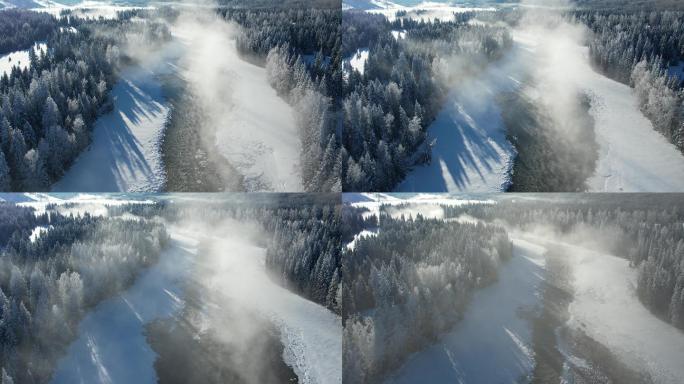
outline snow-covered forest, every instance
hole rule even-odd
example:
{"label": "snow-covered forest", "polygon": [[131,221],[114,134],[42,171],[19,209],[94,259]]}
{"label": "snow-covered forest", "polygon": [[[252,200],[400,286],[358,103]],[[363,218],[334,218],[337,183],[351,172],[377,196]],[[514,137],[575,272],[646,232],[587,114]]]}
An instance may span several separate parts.
{"label": "snow-covered forest", "polygon": [[430,143],[427,139],[427,128],[434,120],[452,83],[457,80],[455,67],[462,66],[467,71],[473,71],[501,57],[511,44],[511,37],[504,28],[468,24],[470,14],[442,22],[418,21],[408,18],[398,18],[391,23],[385,16],[355,11],[344,11],[342,20],[343,56],[349,56],[361,49],[367,50],[369,56],[360,70],[347,64],[342,101],[344,119],[342,139],[347,157],[342,172],[344,191],[391,191],[405,176],[412,167],[430,161]]}
{"label": "snow-covered forest", "polygon": [[[684,218],[681,195],[484,195],[480,196],[410,195],[345,196],[345,215],[348,246],[343,255],[344,296],[344,382],[409,382],[423,376],[429,380],[470,382],[515,380],[553,382],[557,379],[667,383],[677,383],[683,375],[676,360],[684,353],[683,302]],[[630,334],[632,327],[641,327],[643,334],[633,339]]]}
{"label": "snow-covered forest", "polygon": [[441,3],[371,2],[347,2],[342,19],[342,54],[345,64],[342,142],[348,159],[343,164],[342,178],[344,191],[452,192],[548,192],[619,191],[652,192],[682,190],[678,181],[684,173],[681,139],[683,123],[682,29],[683,21],[681,8],[665,2],[629,2],[628,7],[605,1],[557,1],[542,6],[531,0],[512,5],[479,4],[473,7]]}
{"label": "snow-covered forest", "polygon": [[[0,191],[43,191],[60,178],[76,158],[90,143],[92,127],[102,110],[107,108],[109,90],[117,80],[117,75],[122,57],[119,47],[126,45],[129,39],[139,43],[156,44],[169,38],[168,32],[162,24],[151,22],[135,23],[123,22],[138,15],[134,12],[122,14],[116,20],[85,20],[65,14],[58,20],[51,16],[41,14],[35,30],[30,28],[22,29],[27,35],[17,34],[15,48],[20,48],[39,33],[45,36],[49,49],[38,53],[32,49],[29,53],[30,65],[22,71],[16,66],[9,74],[5,73],[0,80],[0,92],[2,100],[2,114],[0,118],[0,137],[2,149],[0,156]],[[0,22],[13,15],[0,12]],[[19,11],[26,15],[32,15],[27,11]],[[41,20],[46,17],[51,23]],[[66,28],[75,28],[76,33]],[[22,16],[28,19],[32,16]]]}
{"label": "snow-covered forest", "polygon": [[76,336],[78,325],[85,313],[106,298],[123,290],[130,285],[144,268],[156,262],[169,240],[163,225],[150,221],[127,220],[121,217],[75,216],[60,212],[69,211],[70,205],[58,207],[49,205],[42,211],[29,207],[0,202],[0,213],[3,231],[0,247],[0,303],[2,346],[1,359],[3,382],[28,383],[48,382],[56,362]]}
{"label": "snow-covered forest", "polygon": [[[138,382],[157,382],[158,378],[207,382],[276,383],[291,379],[303,383],[341,383],[341,226],[339,201],[335,195],[83,195],[79,194],[25,195],[0,195],[0,326],[3,346],[0,358],[4,382],[24,383],[65,382],[125,382],[133,378]],[[177,342],[183,342],[183,355],[178,355]],[[177,359],[188,362],[182,370]]]}

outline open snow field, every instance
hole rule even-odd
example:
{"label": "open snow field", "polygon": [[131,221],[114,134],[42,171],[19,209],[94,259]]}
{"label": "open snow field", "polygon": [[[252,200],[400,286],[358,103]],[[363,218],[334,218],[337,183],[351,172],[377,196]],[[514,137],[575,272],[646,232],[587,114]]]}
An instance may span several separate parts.
{"label": "open snow field", "polygon": [[267,191],[296,192],[304,190],[301,182],[299,160],[301,144],[292,108],[270,87],[265,69],[239,58],[234,37],[236,32],[232,26],[222,21],[197,19],[180,25],[174,32],[189,49],[180,64],[184,69],[183,75],[191,84],[208,116],[208,124],[215,134],[215,144],[220,154],[244,176],[246,191]]}
{"label": "open snow field", "polygon": [[342,380],[341,360],[342,340],[342,329],[341,318],[320,305],[305,299],[274,283],[267,274],[264,263],[266,250],[253,245],[238,234],[228,234],[225,238],[218,240],[216,248],[221,250],[213,263],[213,273],[205,279],[206,285],[221,293],[225,300],[258,312],[271,319],[281,333],[281,340],[284,346],[284,360],[296,373],[301,384],[340,384]]}
{"label": "open snow field", "polygon": [[590,336],[610,349],[628,365],[649,372],[656,383],[679,383],[684,375],[684,365],[681,360],[684,355],[684,333],[653,315],[636,297],[636,283],[638,270],[630,267],[628,260],[575,246],[564,244],[571,249],[574,280],[574,300],[569,307],[570,317],[569,326],[581,329]]}
{"label": "open snow field", "polygon": [[396,11],[407,11],[407,17],[424,21],[447,20],[452,20],[455,13],[462,13],[476,11],[496,11],[495,7],[470,7],[437,2],[423,2],[414,6],[404,6],[388,2],[383,2],[375,1],[374,3],[378,8],[368,10],[369,13],[383,14],[391,21],[396,20]]}
{"label": "open snow field", "polygon": [[29,49],[16,51],[0,56],[0,76],[7,73],[8,77],[14,66],[18,67],[22,70],[28,68],[30,64],[29,59],[29,53],[30,49],[36,50],[37,55],[41,51],[47,51],[47,44],[39,42],[36,43]]}
{"label": "open snow field", "polygon": [[299,160],[301,146],[292,108],[284,101],[268,83],[265,69],[238,58],[234,40],[226,48],[225,60],[221,60],[224,66],[222,74],[231,86],[229,90],[216,90],[226,98],[225,120],[216,133],[216,143],[221,154],[245,176],[245,182],[248,190],[266,190],[280,192],[293,192],[304,191],[301,182]]}
{"label": "open snow field", "polygon": [[513,239],[514,249],[513,258],[500,267],[498,281],[490,286],[475,292],[462,320],[454,327],[453,331],[445,335],[434,345],[412,355],[396,373],[385,382],[390,383],[444,382],[458,383],[506,383],[517,382],[522,377],[528,376],[534,367],[534,356],[531,345],[532,332],[529,322],[521,316],[522,312],[534,310],[540,300],[538,292],[545,264],[544,248],[520,239]]}
{"label": "open snow field", "polygon": [[51,381],[53,383],[157,383],[154,365],[156,355],[147,342],[143,327],[156,319],[171,316],[183,307],[182,288],[179,283],[183,272],[189,270],[190,259],[196,252],[196,242],[191,239],[172,233],[172,246],[160,256],[159,262],[140,275],[133,286],[123,293],[101,303],[81,321],[78,329],[79,338],[70,345],[66,356],[61,359]]}
{"label": "open snow field", "polygon": [[157,77],[175,69],[173,63],[177,54],[178,46],[171,44],[166,47],[161,55],[150,54],[150,59],[123,70],[120,79],[111,91],[113,110],[101,116],[95,123],[90,146],[80,155],[62,178],[52,186],[52,192],[110,192],[115,191],[138,192],[150,192],[161,191],[165,182],[160,146],[169,109]]}
{"label": "open snow field", "polygon": [[[589,66],[587,57],[587,64],[582,81],[591,100],[592,105],[590,111],[595,120],[595,129],[597,140],[600,146],[598,163],[595,175],[587,181],[591,192],[677,192],[684,191],[684,155],[662,135],[655,131],[651,122],[638,110],[636,97],[630,87],[612,80],[593,71]],[[584,55],[589,55],[584,48]]]}

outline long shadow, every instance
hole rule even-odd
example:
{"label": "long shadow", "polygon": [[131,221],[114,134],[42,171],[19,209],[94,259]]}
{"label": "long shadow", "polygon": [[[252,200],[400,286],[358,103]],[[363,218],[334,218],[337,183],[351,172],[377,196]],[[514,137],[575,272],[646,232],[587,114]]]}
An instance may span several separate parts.
{"label": "long shadow", "polygon": [[152,181],[156,176],[155,171],[150,165],[150,160],[143,151],[145,143],[140,142],[133,130],[161,129],[161,127],[146,127],[147,121],[163,114],[161,89],[154,81],[153,74],[145,70],[139,70],[121,79],[112,90],[114,110],[100,117],[95,124],[92,143],[86,152],[80,155],[64,178],[54,186],[54,190],[66,191],[70,189],[81,191],[103,192],[124,190],[130,187],[126,185],[127,175],[136,175],[136,179],[144,178]]}
{"label": "long shadow", "polygon": [[[456,84],[448,99],[447,103],[429,128],[429,135],[436,140],[432,153],[432,164],[413,170],[399,189],[406,191],[448,191],[455,188],[461,190],[471,188],[473,183],[479,183],[499,189],[500,185],[491,185],[495,180],[487,180],[488,175],[495,171],[495,167],[505,167],[510,159],[504,158],[512,155],[513,150],[506,138],[505,126],[496,99],[500,93],[517,90],[522,82],[516,79],[526,77],[527,70],[522,64],[530,52],[517,45],[499,61],[490,65],[488,69],[474,77],[467,77],[460,83]],[[472,180],[475,176],[480,180]]]}

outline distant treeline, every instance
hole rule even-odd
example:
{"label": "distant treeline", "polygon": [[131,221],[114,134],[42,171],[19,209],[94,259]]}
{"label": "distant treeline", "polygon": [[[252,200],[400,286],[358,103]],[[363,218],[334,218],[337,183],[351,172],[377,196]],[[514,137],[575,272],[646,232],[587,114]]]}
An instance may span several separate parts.
{"label": "distant treeline", "polygon": [[140,207],[147,215],[152,209],[172,221],[183,222],[201,217],[203,225],[220,225],[227,219],[256,224],[264,231],[265,237],[260,237],[266,250],[266,266],[275,279],[285,287],[339,314],[342,310],[341,243],[341,235],[343,231],[339,204],[335,195],[301,196],[283,195],[281,199],[269,197],[262,202],[248,201],[218,202],[214,204],[205,201],[200,204],[167,204],[162,208],[154,206]]}
{"label": "distant treeline", "polygon": [[[684,225],[684,207],[680,197],[666,195],[655,199],[650,195],[623,198],[607,196],[597,201],[589,202],[578,199],[574,201],[551,200],[547,201],[535,200],[529,203],[502,203],[494,206],[486,205],[473,206],[466,209],[457,207],[443,207],[447,218],[457,217],[464,213],[486,220],[503,220],[512,225],[523,229],[543,225],[548,225],[564,235],[583,228],[592,230],[596,235],[596,240],[611,247],[605,251],[629,260],[632,266],[638,269],[637,293],[641,301],[657,315],[679,328],[684,330]],[[659,205],[649,200],[659,200],[665,203]]]}

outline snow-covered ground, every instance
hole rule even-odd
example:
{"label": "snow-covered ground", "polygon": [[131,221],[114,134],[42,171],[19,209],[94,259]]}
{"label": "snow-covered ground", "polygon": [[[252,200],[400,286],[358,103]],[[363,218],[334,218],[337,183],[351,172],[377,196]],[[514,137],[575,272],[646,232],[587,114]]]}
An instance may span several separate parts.
{"label": "snow-covered ground", "polygon": [[168,317],[179,311],[183,306],[181,281],[184,272],[188,272],[191,259],[196,252],[197,243],[191,239],[172,232],[172,246],[160,256],[159,262],[142,273],[131,287],[122,294],[102,302],[80,322],[78,329],[79,338],[69,346],[66,356],[60,360],[57,369],[52,378],[51,383],[157,383],[154,365],[156,354],[147,343],[144,326],[156,319]]}
{"label": "snow-covered ground", "polygon": [[424,217],[439,218],[443,218],[443,209],[438,206],[461,206],[469,204],[495,204],[495,201],[483,197],[456,196],[444,194],[429,194],[425,193],[417,194],[394,194],[372,193],[364,193],[360,194],[347,194],[342,198],[344,202],[356,208],[364,208],[368,210],[361,215],[365,218],[373,216],[379,217],[382,206],[396,206],[400,205],[411,204],[411,206],[403,210],[396,209],[390,214],[395,218],[399,218],[403,214],[405,218],[413,217],[420,212]]}
{"label": "snow-covered ground", "polygon": [[249,63],[238,56],[235,39],[236,27],[210,15],[195,19],[187,17],[175,26],[174,32],[189,49],[180,64],[183,69],[183,76],[190,84],[208,118],[207,123],[215,134],[215,144],[219,153],[244,177],[246,191],[262,191],[297,192],[302,190],[299,161],[301,145],[293,108],[285,102],[269,84],[265,68]]}
{"label": "snow-covered ground", "polygon": [[6,73],[8,76],[12,70],[12,68],[16,66],[23,70],[23,69],[28,68],[30,64],[29,59],[29,53],[30,49],[34,49],[39,56],[40,51],[47,51],[47,44],[42,42],[37,42],[29,49],[16,51],[0,56],[0,76]]}
{"label": "snow-covered ground", "polygon": [[364,74],[365,66],[368,58],[369,52],[369,48],[357,49],[356,53],[352,56],[344,60],[351,65],[352,69],[357,71],[361,74]]}
{"label": "snow-covered ground", "polygon": [[[530,56],[531,48],[522,40],[505,57],[479,74],[471,75],[458,81],[450,93],[442,110],[428,129],[429,140],[434,140],[431,163],[414,168],[397,188],[397,192],[498,192],[505,191],[510,184],[511,174],[516,153],[515,149],[506,137],[506,130],[496,98],[502,93],[516,91],[520,86],[528,71],[522,58]],[[450,63],[444,63],[448,70]]]}
{"label": "snow-covered ground", "polygon": [[165,180],[165,176],[160,147],[169,110],[158,76],[174,70],[173,63],[178,53],[178,45],[170,44],[159,54],[149,54],[149,60],[144,60],[138,65],[130,66],[122,71],[120,79],[111,91],[113,110],[99,117],[95,124],[90,145],[76,160],[63,177],[51,187],[54,192],[114,192],[118,191],[133,192],[153,192],[162,190]]}
{"label": "snow-covered ground", "polygon": [[[92,216],[106,216],[108,213],[107,206],[118,206],[130,204],[153,204],[154,200],[140,198],[136,199],[129,196],[122,195],[84,194],[54,194],[32,193],[27,193],[22,195],[25,201],[18,202],[17,206],[29,207],[34,208],[36,217],[46,213],[48,205],[54,205],[56,211],[63,215],[81,216],[87,213]],[[68,207],[66,205],[73,205]]]}
{"label": "snow-covered ground", "polygon": [[83,1],[72,5],[62,4],[58,2],[44,1],[41,7],[32,9],[34,11],[48,13],[60,18],[60,13],[64,10],[70,10],[72,15],[84,18],[89,18],[98,19],[96,18],[112,19],[116,18],[118,12],[136,9],[149,9],[154,7],[140,6],[133,6],[115,5],[111,2],[103,1]]}
{"label": "snow-covered ground", "polygon": [[534,355],[532,351],[532,335],[530,323],[523,317],[522,312],[533,310],[540,300],[538,293],[545,267],[544,248],[521,239],[513,239],[514,249],[513,258],[499,268],[499,280],[490,286],[475,292],[466,310],[463,318],[450,333],[445,335],[434,345],[412,355],[395,374],[385,382],[390,383],[415,383],[420,382],[443,383],[515,383],[522,377],[528,376],[534,367]]}
{"label": "snow-covered ground", "polygon": [[304,191],[301,182],[299,159],[301,151],[301,144],[292,109],[276,92],[268,83],[265,69],[240,59],[237,55],[234,40],[224,48],[226,53],[220,61],[223,65],[221,74],[230,85],[230,89],[217,90],[224,98],[226,108],[223,122],[216,133],[216,143],[222,155],[245,176],[245,183],[249,191],[266,190],[284,192],[295,192]]}
{"label": "snow-covered ground", "polygon": [[684,333],[653,315],[639,300],[636,294],[637,269],[629,267],[629,260],[563,243],[570,250],[574,281],[574,299],[569,308],[570,316],[569,325],[582,330],[591,337],[607,347],[629,366],[650,373],[656,383],[680,383],[684,375],[684,365],[682,361],[684,354]]}
{"label": "snow-covered ground", "polygon": [[353,240],[346,245],[347,249],[353,250],[355,248],[358,241],[364,238],[372,237],[377,236],[377,230],[373,231],[363,229],[360,233],[359,233],[354,236]]}
{"label": "snow-covered ground", "polygon": [[684,155],[662,135],[655,131],[651,122],[639,111],[636,97],[631,88],[597,73],[590,68],[588,61],[588,50],[582,46],[581,53],[587,57],[580,80],[591,99],[591,114],[595,120],[595,133],[600,146],[598,163],[595,175],[587,181],[591,192],[684,192]]}
{"label": "snow-covered ground", "polygon": [[[594,119],[596,139],[600,148],[596,172],[587,182],[590,192],[675,192],[684,190],[684,156],[661,135],[654,130],[650,121],[639,111],[636,98],[631,88],[595,72],[590,65],[587,48],[573,41],[569,33],[576,31],[569,26],[567,30],[549,31],[538,28],[514,31],[514,48],[504,59],[492,65],[479,75],[459,81],[449,96],[445,107],[429,128],[430,139],[434,139],[431,164],[414,168],[397,188],[399,192],[425,191],[440,192],[496,192],[505,190],[510,182],[510,176],[516,151],[506,139],[505,128],[495,98],[503,92],[519,90],[522,83],[531,78],[537,82],[530,93],[560,100],[569,95],[557,93],[572,90],[587,94],[591,101],[590,113]],[[547,39],[563,46],[563,53],[548,48]],[[563,103],[556,103],[557,110],[562,115]],[[543,100],[550,104],[554,100]]]}
{"label": "snow-covered ground", "polygon": [[238,233],[231,231],[221,239],[217,239],[216,249],[220,250],[212,262],[212,273],[203,280],[207,286],[221,293],[227,300],[254,311],[259,312],[271,319],[279,329],[284,347],[284,360],[297,375],[301,384],[340,384],[342,380],[342,363],[341,359],[342,343],[342,331],[341,318],[323,307],[301,297],[274,283],[265,272],[265,249],[253,245]]}
{"label": "snow-covered ground", "polygon": [[34,242],[44,234],[48,232],[49,230],[53,228],[52,224],[49,226],[36,226],[32,231],[29,237],[30,242]]}
{"label": "snow-covered ground", "polygon": [[455,13],[462,13],[474,11],[496,11],[497,9],[493,7],[476,7],[460,5],[453,5],[448,3],[432,2],[427,1],[413,6],[404,6],[388,2],[374,2],[377,8],[366,10],[371,13],[383,14],[391,21],[395,21],[397,11],[406,11],[408,17],[418,20],[429,21],[440,20],[444,21],[453,19]]}

